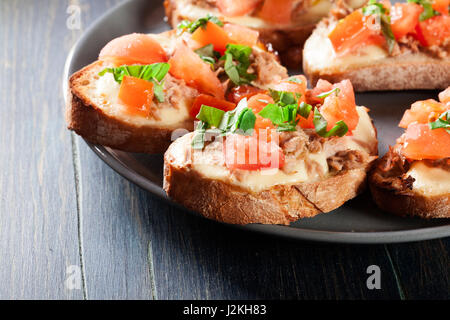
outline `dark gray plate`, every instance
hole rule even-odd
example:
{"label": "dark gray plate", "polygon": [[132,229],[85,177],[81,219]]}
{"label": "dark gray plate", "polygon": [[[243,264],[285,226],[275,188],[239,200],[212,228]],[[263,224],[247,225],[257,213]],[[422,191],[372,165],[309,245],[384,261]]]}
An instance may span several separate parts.
{"label": "dark gray plate", "polygon": [[[287,226],[259,225],[240,226],[239,228],[300,239],[335,242],[362,243],[381,243],[413,241],[450,236],[450,222],[446,220],[435,220],[429,221],[411,218],[399,218],[383,212],[377,208],[370,198],[370,194],[365,193],[331,213],[320,215],[311,219],[304,219]],[[64,84],[70,74],[95,60],[102,47],[109,41],[118,36],[134,32],[147,32],[156,33],[169,29],[164,20],[164,12],[161,1],[135,0],[122,3],[106,13],[92,26],[87,30],[75,46],[67,60],[64,78]],[[357,94],[357,104],[368,106],[377,127],[380,141],[380,154],[385,154],[388,145],[393,143],[402,131],[396,127],[403,113],[413,101],[437,97],[437,91],[410,91],[408,92],[384,92]],[[162,157],[128,153],[89,144],[93,151],[105,162],[124,177],[165,200],[170,201],[162,189],[162,172],[163,166]]]}

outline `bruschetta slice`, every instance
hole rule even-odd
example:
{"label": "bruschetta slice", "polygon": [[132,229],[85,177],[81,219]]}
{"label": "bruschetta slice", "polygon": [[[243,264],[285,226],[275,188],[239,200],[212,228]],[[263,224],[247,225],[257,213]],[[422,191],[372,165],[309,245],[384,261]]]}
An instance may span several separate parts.
{"label": "bruschetta slice", "polygon": [[450,218],[450,86],[439,95],[440,102],[431,99],[414,103],[405,113],[399,125],[405,129],[405,133],[398,139],[396,145],[390,148],[387,154],[379,160],[370,176],[370,188],[372,192],[373,198],[379,207],[389,212],[402,216],[415,216],[425,218]]}
{"label": "bruschetta slice", "polygon": [[377,156],[377,135],[366,107],[356,107],[354,93],[350,82],[346,80],[336,84],[321,80],[313,90],[307,90],[305,76],[294,76],[276,83],[266,92],[254,94],[243,98],[234,110],[225,112],[212,105],[202,105],[197,117],[198,121],[195,131],[175,140],[166,152],[164,158],[164,188],[170,198],[191,210],[198,212],[208,218],[232,224],[262,223],[267,224],[287,224],[301,218],[312,217],[320,213],[334,210],[363,191],[366,181],[366,173]]}
{"label": "bruschetta slice", "polygon": [[450,29],[449,0],[411,1],[391,5],[389,1],[370,0],[366,6],[344,17],[333,16],[322,21],[305,43],[303,54],[303,70],[314,84],[318,79],[326,79],[330,81],[339,81],[343,79],[350,79],[356,91],[422,89],[444,89],[450,85]]}
{"label": "bruschetta slice", "polygon": [[317,22],[328,15],[331,10],[341,11],[350,8],[358,8],[364,5],[367,0],[290,0],[218,0],[214,1],[208,0],[165,0],[165,7],[169,22],[174,28],[184,20],[194,21],[207,13],[211,13],[233,23],[250,28],[259,32],[262,41],[272,47],[279,52],[283,64],[297,68],[301,65],[303,43],[313,30]]}
{"label": "bruschetta slice", "polygon": [[[181,28],[158,34],[131,34],[114,39],[103,48],[97,61],[75,73],[69,80],[69,96],[66,116],[69,128],[93,143],[107,146],[125,151],[147,153],[163,153],[171,142],[172,133],[177,129],[192,130],[195,116],[202,103],[212,103],[226,111],[233,109],[236,105],[235,99],[248,93],[266,89],[271,82],[279,80],[287,76],[287,70],[279,64],[276,56],[268,52],[258,39],[258,33],[243,27],[238,27],[241,31],[235,36],[224,31],[231,27],[211,15],[190,23]],[[251,37],[239,38],[248,33]]]}

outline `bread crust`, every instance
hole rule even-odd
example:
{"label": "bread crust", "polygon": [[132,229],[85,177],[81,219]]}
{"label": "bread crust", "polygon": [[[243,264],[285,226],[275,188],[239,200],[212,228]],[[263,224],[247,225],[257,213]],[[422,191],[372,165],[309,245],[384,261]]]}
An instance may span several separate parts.
{"label": "bread crust", "polygon": [[[373,199],[378,206],[383,210],[403,217],[412,216],[429,219],[434,218],[450,218],[450,192],[446,194],[426,196],[414,191],[412,182],[408,188],[400,183],[389,183],[390,179],[395,179],[398,181],[404,181],[409,178],[404,176],[410,165],[394,165],[400,158],[395,154],[399,151],[394,148],[381,158],[377,160],[369,175],[369,184]],[[389,170],[383,169],[390,165]]]}
{"label": "bread crust", "polygon": [[[332,59],[333,53],[328,40],[326,37],[329,32],[329,28],[335,24],[327,19],[324,19],[313,32],[310,38],[306,41],[303,53],[303,71],[313,86],[320,78],[335,83],[347,79],[351,81],[355,91],[361,92],[368,91],[397,90],[428,89],[446,89],[450,84],[450,57],[437,58],[422,52],[406,52],[394,57],[387,57],[382,59],[378,59],[372,63],[358,66],[350,66],[330,65],[326,67],[320,67],[318,61],[310,61],[317,58],[317,50],[324,49],[327,55],[321,55],[321,59]],[[319,48],[319,44],[323,44],[324,48]]]}
{"label": "bread crust", "polygon": [[286,225],[301,218],[313,217],[318,214],[332,211],[359,194],[366,186],[366,173],[369,169],[372,162],[368,160],[362,167],[342,172],[337,175],[324,180],[312,183],[303,183],[287,185],[278,185],[259,192],[252,192],[216,179],[211,179],[194,170],[186,161],[180,161],[179,157],[185,148],[190,147],[192,133],[175,141],[166,152],[164,158],[164,182],[163,187],[169,197],[191,210],[198,212],[207,218],[231,224],[247,224],[254,223]]}
{"label": "bread crust", "polygon": [[342,72],[338,71],[331,73],[322,72],[313,68],[307,61],[303,60],[303,69],[312,85],[315,85],[319,79],[327,80],[333,83],[339,82],[345,79],[349,79],[352,83],[354,90],[360,92],[368,91],[397,90],[428,89],[446,89],[450,84],[450,59],[436,59],[430,57],[427,62],[395,63],[385,64],[381,63],[365,67],[361,67],[348,70]]}
{"label": "bread crust", "polygon": [[369,184],[373,199],[380,208],[386,211],[403,217],[412,216],[429,219],[434,218],[450,218],[450,195],[434,196],[425,196],[418,194],[409,195],[397,194],[395,190],[389,190],[382,187],[371,181]]}
{"label": "bread crust", "polygon": [[[87,97],[83,91],[81,82],[86,75],[93,69],[97,68],[102,63],[97,61],[75,73],[70,77],[69,81],[68,96],[66,110],[66,121],[69,129],[74,131],[88,141],[94,144],[102,145],[121,150],[130,152],[156,154],[165,152],[172,141],[172,133],[174,129],[155,126],[153,125],[138,125],[115,118],[104,113],[101,109],[96,107],[94,102]],[[189,131],[193,131],[193,121],[189,120],[177,126],[177,129],[185,129]]]}
{"label": "bread crust", "polygon": [[[260,33],[260,39],[264,44],[269,45],[277,52],[283,65],[290,68],[300,68],[302,61],[302,49],[305,42],[314,29],[315,24],[308,24],[310,25],[281,28],[252,28]],[[165,0],[164,3],[166,14],[169,24],[174,28],[183,20],[187,20],[187,17],[183,16],[178,9],[176,0]]]}

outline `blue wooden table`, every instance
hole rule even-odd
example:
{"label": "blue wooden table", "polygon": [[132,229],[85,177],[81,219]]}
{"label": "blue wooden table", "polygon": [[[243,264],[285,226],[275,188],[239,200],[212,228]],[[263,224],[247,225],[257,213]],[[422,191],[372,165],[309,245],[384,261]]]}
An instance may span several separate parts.
{"label": "blue wooden table", "polygon": [[[65,129],[62,79],[64,63],[70,48],[92,22],[120,0],[39,0],[1,0],[0,6],[0,299],[325,299],[396,299],[433,298],[448,299],[450,295],[450,238],[408,244],[357,246],[298,242],[241,231],[193,216],[162,202],[118,175],[96,157],[83,141]],[[367,267],[378,265],[381,272],[381,289],[370,290],[367,286]],[[79,9],[81,24],[69,19]]]}

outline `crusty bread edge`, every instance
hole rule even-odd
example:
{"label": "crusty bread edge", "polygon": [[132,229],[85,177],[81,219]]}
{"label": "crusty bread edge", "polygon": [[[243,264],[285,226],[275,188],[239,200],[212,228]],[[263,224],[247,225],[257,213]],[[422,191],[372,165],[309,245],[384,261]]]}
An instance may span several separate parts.
{"label": "crusty bread edge", "polygon": [[[310,25],[281,28],[253,28],[260,33],[260,40],[266,44],[270,44],[279,56],[284,66],[291,68],[300,68],[302,60],[302,47],[306,40],[315,28],[315,24],[308,24]],[[165,0],[164,3],[168,23],[174,28],[183,20],[188,19],[180,13],[177,7],[177,1],[173,0]]]}
{"label": "crusty bread edge", "polygon": [[339,207],[349,200],[355,197],[365,189],[367,173],[371,166],[372,162],[367,162],[364,167],[346,171],[324,180],[312,183],[305,183],[285,185],[278,185],[259,192],[250,192],[216,179],[211,179],[202,175],[189,167],[179,165],[173,155],[178,147],[189,139],[188,135],[175,141],[166,152],[164,158],[164,180],[163,187],[170,198],[191,210],[198,212],[207,218],[231,224],[247,224],[254,223],[286,225],[301,218],[312,217],[321,213],[329,212]]}
{"label": "crusty bread edge", "polygon": [[446,89],[450,84],[450,63],[449,59],[440,61],[436,59],[431,58],[426,62],[396,63],[385,64],[387,63],[379,63],[369,66],[350,69],[343,71],[337,71],[334,73],[327,73],[316,70],[312,71],[310,66],[305,59],[303,62],[303,69],[311,84],[315,85],[319,79],[327,80],[333,83],[348,79],[351,81],[355,91],[362,92],[366,91],[401,90],[426,89]]}
{"label": "crusty bread edge", "polygon": [[[96,108],[93,102],[81,92],[77,85],[77,81],[88,69],[93,67],[100,62],[97,61],[85,67],[71,76],[69,80],[68,93],[66,109],[66,121],[69,129],[74,131],[88,141],[92,143],[130,152],[155,154],[164,153],[167,149],[172,141],[172,133],[174,129],[153,126],[149,125],[139,126],[112,117],[104,113],[100,108]],[[193,121],[187,121],[180,125],[180,129],[193,130]]]}
{"label": "crusty bread edge", "polygon": [[373,199],[378,206],[383,210],[396,215],[404,217],[409,216],[429,219],[436,218],[450,218],[450,195],[430,196],[425,196],[415,192],[411,194],[400,194],[395,191],[385,188],[372,179],[373,173],[369,174],[369,186]]}

